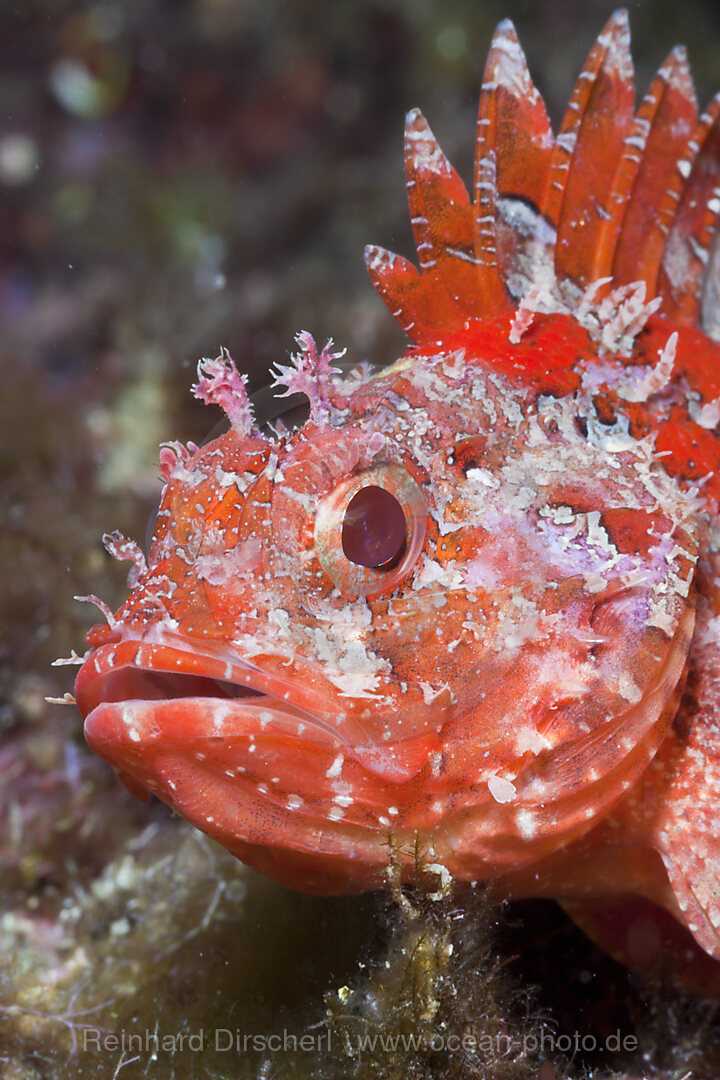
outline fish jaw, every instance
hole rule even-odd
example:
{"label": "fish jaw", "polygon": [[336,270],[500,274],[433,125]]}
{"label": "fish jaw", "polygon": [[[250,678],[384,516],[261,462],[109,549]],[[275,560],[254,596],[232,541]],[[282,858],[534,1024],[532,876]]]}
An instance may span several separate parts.
{"label": "fish jaw", "polygon": [[[215,698],[183,698],[164,701],[135,701],[100,704],[85,720],[85,738],[96,753],[110,762],[133,793],[144,791],[161,799],[197,828],[210,836],[247,864],[290,886],[308,891],[333,893],[358,891],[380,886],[387,856],[376,832],[366,829],[346,830],[331,822],[307,820],[313,814],[312,804],[296,791],[288,791],[288,772],[294,772],[298,790],[309,766],[319,762],[324,774],[332,767],[337,748],[281,734],[259,734],[258,714],[240,705],[219,705]],[[271,784],[270,772],[281,774],[276,785]],[[269,706],[263,712],[276,714]],[[300,767],[289,770],[292,761]]]}
{"label": "fish jaw", "polygon": [[383,747],[349,739],[348,730],[337,731],[310,710],[318,705],[307,692],[295,689],[292,704],[285,686],[274,677],[216,657],[135,640],[101,646],[84,662],[76,681],[76,699],[85,720],[85,736],[93,751],[110,763],[132,795],[145,800],[154,794],[249,865],[298,890],[334,894],[377,888],[384,883],[389,860],[388,805],[397,816],[413,781],[437,746],[437,734],[426,733]]}

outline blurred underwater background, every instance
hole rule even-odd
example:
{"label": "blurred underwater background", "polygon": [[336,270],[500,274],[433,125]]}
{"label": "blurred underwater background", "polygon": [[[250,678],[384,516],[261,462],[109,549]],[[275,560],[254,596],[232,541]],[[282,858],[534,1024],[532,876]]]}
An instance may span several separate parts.
{"label": "blurred underwater background", "polygon": [[[96,0],[7,0],[0,6],[0,985],[0,1076],[9,1080],[244,1078],[596,1078],[712,1080],[720,1075],[720,1017],[716,1006],[667,987],[649,986],[598,953],[551,903],[504,906],[480,889],[433,900],[391,889],[386,897],[320,898],[300,896],[258,877],[157,803],[137,804],[85,745],[77,710],[45,702],[70,690],[75,668],[50,664],[82,644],[94,613],[71,597],[94,592],[114,608],[125,594],[125,570],[106,556],[99,537],[114,528],[143,542],[159,492],[158,446],[163,440],[204,441],[218,418],[189,395],[198,358],[227,347],[255,392],[267,385],[269,364],[285,360],[299,329],[347,348],[349,361],[385,365],[404,351],[403,337],[367,280],[361,254],[367,242],[412,255],[402,162],[403,114],[419,105],[460,175],[470,176],[476,108],[489,39],[498,20],[511,16],[556,125],[589,49],[615,6],[607,0],[443,0]],[[685,42],[702,105],[720,88],[720,9],[714,0],[640,0],[629,5],[638,92],[642,94],[673,44]],[[362,1037],[380,1032],[401,1040],[361,1047]],[[121,1032],[148,1034],[142,1047],[122,1045]],[[202,1032],[202,1050],[188,1041]]]}

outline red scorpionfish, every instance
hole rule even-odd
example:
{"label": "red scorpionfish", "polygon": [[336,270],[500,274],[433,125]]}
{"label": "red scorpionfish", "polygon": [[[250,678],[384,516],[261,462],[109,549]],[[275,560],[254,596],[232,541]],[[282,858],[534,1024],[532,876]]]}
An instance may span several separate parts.
{"label": "red scorpionfish", "polygon": [[493,38],[480,101],[472,198],[417,110],[407,116],[404,165],[419,266],[377,247],[366,249],[373,283],[412,343],[389,369],[339,378],[331,342],[319,352],[309,334],[298,334],[299,353],[276,371],[276,384],[308,396],[311,414],[302,428],[265,435],[256,425],[244,382],[227,353],[200,362],[196,396],[225,409],[230,430],[203,447],[166,444],[159,459],[165,485],[148,557],[117,533],[105,538],[111,554],[134,561],[132,591],[120,609],[92,631],[75,687],[88,741],[137,795],[154,794],[249,865],[297,890],[343,894],[384,886],[390,862],[411,878],[419,851],[432,872],[458,881],[495,880],[508,896],[556,897],[595,940],[632,966],[650,968],[671,958],[680,972],[720,991],[720,950],[720,241],[720,95],[700,117],[683,49],[673,49],[636,111],[627,17],[618,11],[599,35],[555,136],[511,23],[503,21]]}

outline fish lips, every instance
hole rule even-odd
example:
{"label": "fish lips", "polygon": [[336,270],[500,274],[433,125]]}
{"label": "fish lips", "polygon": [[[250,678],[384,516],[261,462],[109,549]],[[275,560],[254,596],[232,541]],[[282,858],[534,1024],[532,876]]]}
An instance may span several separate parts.
{"label": "fish lips", "polygon": [[151,791],[172,805],[176,803],[166,764],[174,758],[238,778],[255,773],[255,763],[276,756],[279,774],[293,766],[293,757],[306,759],[312,750],[318,765],[327,770],[338,755],[361,766],[369,775],[384,784],[397,785],[409,781],[423,769],[439,742],[435,732],[395,743],[369,743],[363,729],[334,724],[320,715],[320,699],[289,680],[284,681],[235,660],[133,639],[99,647],[82,665],[75,683],[76,702],[85,720],[84,733],[90,747],[114,767],[120,779],[138,798],[147,799]]}

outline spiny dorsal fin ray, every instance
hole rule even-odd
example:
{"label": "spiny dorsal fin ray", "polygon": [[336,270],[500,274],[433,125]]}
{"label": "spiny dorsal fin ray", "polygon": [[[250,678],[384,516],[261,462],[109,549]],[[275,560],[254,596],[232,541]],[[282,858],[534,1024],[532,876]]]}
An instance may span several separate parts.
{"label": "spiny dorsal fin ray", "polygon": [[663,254],[657,289],[663,298],[663,312],[678,322],[694,324],[698,321],[704,280],[712,243],[720,213],[720,93],[713,100],[700,119],[683,158],[678,162],[677,169],[684,180],[675,216],[669,230]]}
{"label": "spiny dorsal fin ray", "polygon": [[405,161],[408,199],[421,272],[436,282],[437,290],[446,290],[451,300],[463,311],[478,316],[486,314],[488,307],[485,298],[487,287],[474,253],[474,220],[469,196],[461,179],[449,163],[421,112],[413,109],[407,116],[405,134]]}
{"label": "spiny dorsal fin ray", "polygon": [[618,233],[605,239],[608,246],[597,262],[598,276],[612,275],[618,286],[638,280],[646,281],[648,297],[655,295],[659,268],[667,232],[677,207],[678,194],[683,182],[677,163],[697,122],[696,98],[684,47],[675,47],[659,70],[640,106],[626,148],[615,192],[618,203]]}
{"label": "spiny dorsal fin ray", "polygon": [[[520,245],[526,241],[529,215],[537,215],[545,201],[553,139],[545,105],[530,77],[526,59],[511,20],[503,20],[494,34],[486,66],[478,113],[475,161],[474,191],[476,232],[475,253],[484,271],[488,299],[495,295],[500,310],[508,306],[504,284],[512,273]],[[516,234],[521,226],[525,235],[520,237]]]}
{"label": "spiny dorsal fin ray", "polygon": [[546,213],[557,229],[555,267],[558,280],[569,279],[582,288],[594,280],[594,265],[598,239],[611,212],[608,204],[613,174],[622,155],[624,141],[630,132],[634,105],[633,69],[629,51],[629,34],[627,13],[623,9],[614,14],[597,40],[579,77],[555,143]]}
{"label": "spiny dorsal fin ray", "polygon": [[407,192],[413,231],[421,270],[432,269],[445,247],[455,245],[471,250],[473,236],[472,217],[469,197],[465,186],[440,147],[420,110],[414,109],[407,113],[405,131],[405,160]]}
{"label": "spiny dorsal fin ray", "polygon": [[701,296],[700,324],[704,332],[715,341],[720,343],[720,229],[717,229],[710,250],[707,268]]}
{"label": "spiny dorsal fin ray", "polygon": [[446,334],[462,328],[465,317],[452,302],[447,292],[426,274],[421,274],[410,261],[381,247],[368,245],[365,250],[365,263],[374,286],[390,311],[415,344],[421,344],[437,340]]}

